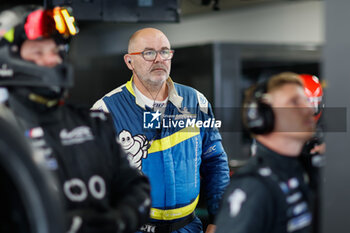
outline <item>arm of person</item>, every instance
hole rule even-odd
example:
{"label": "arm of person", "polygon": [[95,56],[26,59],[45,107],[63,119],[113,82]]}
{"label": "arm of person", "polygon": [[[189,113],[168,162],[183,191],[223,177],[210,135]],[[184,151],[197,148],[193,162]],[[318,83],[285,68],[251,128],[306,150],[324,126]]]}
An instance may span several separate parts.
{"label": "arm of person", "polygon": [[273,199],[268,188],[264,186],[264,184],[255,177],[250,176],[232,180],[222,200],[221,207],[216,219],[215,223],[217,227],[216,233],[252,233],[256,232],[263,233],[269,233],[273,222],[273,207],[274,209]]}
{"label": "arm of person", "polygon": [[[219,206],[220,201],[225,189],[229,182],[229,171],[226,152],[225,154],[222,146],[221,141],[216,141],[211,144],[211,147],[206,148],[205,152],[202,156],[201,173],[202,180],[204,187],[205,193],[207,200],[207,205],[209,216],[209,223],[213,223],[215,216],[218,212]],[[208,152],[209,149],[212,152]]]}
{"label": "arm of person", "polygon": [[[229,182],[229,169],[228,165],[227,156],[223,148],[221,141],[221,137],[217,129],[204,129],[203,131],[202,158],[201,171],[201,175],[207,200],[207,205],[209,216],[209,224],[213,223],[219,208],[219,204],[222,196]],[[203,119],[214,118],[211,108],[209,104],[208,114],[203,113]]]}
{"label": "arm of person", "polygon": [[103,102],[103,98],[100,99],[94,103],[94,104],[91,108],[91,110],[98,111],[102,111],[108,113],[109,113],[109,111],[104,101]]}

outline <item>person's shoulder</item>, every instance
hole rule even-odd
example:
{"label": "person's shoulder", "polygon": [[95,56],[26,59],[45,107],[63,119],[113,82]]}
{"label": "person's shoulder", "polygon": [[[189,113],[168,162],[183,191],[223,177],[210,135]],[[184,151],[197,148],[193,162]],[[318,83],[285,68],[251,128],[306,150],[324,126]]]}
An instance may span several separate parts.
{"label": "person's shoulder", "polygon": [[204,94],[192,87],[186,85],[175,83],[174,84],[175,88],[179,95],[183,97],[184,99],[189,101],[190,104],[194,103],[199,104],[200,107],[204,109],[207,109],[209,105],[209,103],[207,99]]}
{"label": "person's shoulder", "polygon": [[112,97],[116,98],[124,92],[126,88],[126,84],[124,84],[114,89],[106,94],[101,98],[95,102],[91,108],[91,110],[98,110],[103,111],[108,113],[109,111],[104,100],[106,98]]}
{"label": "person's shoulder", "polygon": [[269,167],[261,166],[259,163],[259,159],[256,157],[251,157],[243,167],[242,167],[233,175],[231,180],[232,186],[237,186],[242,185],[252,190],[252,191],[257,190],[261,190],[265,191],[268,190],[268,187],[265,180],[268,179],[271,174],[272,176],[272,171]]}
{"label": "person's shoulder", "polygon": [[94,103],[92,107],[91,106],[91,111],[101,111],[106,112],[108,113],[109,111],[104,101],[103,102],[103,98],[100,99]]}
{"label": "person's shoulder", "polygon": [[109,97],[120,94],[124,92],[126,88],[126,84],[124,84],[116,88],[104,95],[101,99],[103,99],[105,97]]}
{"label": "person's shoulder", "polygon": [[178,90],[176,91],[185,91],[192,92],[196,91],[195,89],[187,85],[181,84],[176,82],[172,82],[174,83],[174,87]]}
{"label": "person's shoulder", "polygon": [[181,84],[174,82],[174,86],[179,95],[183,96],[184,95],[197,95],[198,91],[200,93],[199,91],[192,87],[182,84]]}
{"label": "person's shoulder", "polygon": [[97,101],[97,102],[101,100],[102,100],[107,97],[111,97],[118,96],[124,93],[125,93],[125,92],[127,88],[126,89],[126,84],[124,84],[120,86],[107,93],[101,98]]}
{"label": "person's shoulder", "polygon": [[262,191],[262,193],[265,193],[265,191],[268,191],[268,187],[266,187],[265,183],[262,179],[262,178],[257,175],[251,174],[247,174],[243,175],[238,175],[236,176],[234,175],[231,180],[229,187],[231,187],[229,189],[241,188],[247,191],[254,192],[258,191]]}

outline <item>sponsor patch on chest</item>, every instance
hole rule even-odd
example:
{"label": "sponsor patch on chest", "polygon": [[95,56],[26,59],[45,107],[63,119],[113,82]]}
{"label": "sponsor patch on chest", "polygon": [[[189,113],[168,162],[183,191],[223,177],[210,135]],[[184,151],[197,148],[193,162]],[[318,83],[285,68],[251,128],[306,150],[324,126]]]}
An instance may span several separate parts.
{"label": "sponsor patch on chest", "polygon": [[71,130],[63,129],[61,130],[59,135],[61,140],[62,145],[67,146],[75,144],[80,144],[84,142],[89,141],[94,139],[94,137],[91,131],[91,128],[87,126],[80,126]]}

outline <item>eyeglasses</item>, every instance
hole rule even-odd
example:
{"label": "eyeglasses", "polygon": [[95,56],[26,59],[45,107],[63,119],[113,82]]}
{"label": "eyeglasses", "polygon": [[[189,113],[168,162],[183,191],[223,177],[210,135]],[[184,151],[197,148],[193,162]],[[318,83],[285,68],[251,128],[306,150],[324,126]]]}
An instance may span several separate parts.
{"label": "eyeglasses", "polygon": [[25,32],[29,40],[33,40],[44,37],[50,37],[56,32],[60,33],[65,39],[78,33],[78,29],[75,23],[75,18],[68,12],[72,9],[63,7],[56,7],[53,9],[40,9],[33,12],[28,15],[26,22],[24,26]]}
{"label": "eyeglasses", "polygon": [[158,52],[163,60],[168,60],[172,59],[174,52],[174,50],[168,49],[164,49],[162,50],[157,51],[155,50],[146,50],[142,52],[129,53],[129,55],[142,55],[143,58],[147,61],[153,61],[156,59]]}

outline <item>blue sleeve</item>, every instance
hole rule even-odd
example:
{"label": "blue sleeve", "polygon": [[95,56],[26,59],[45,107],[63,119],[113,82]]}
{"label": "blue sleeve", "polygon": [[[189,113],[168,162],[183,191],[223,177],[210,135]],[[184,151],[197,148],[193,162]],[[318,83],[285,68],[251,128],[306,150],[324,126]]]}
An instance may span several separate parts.
{"label": "blue sleeve", "polygon": [[[217,129],[209,128],[211,129],[202,129],[203,142],[202,147],[203,155],[202,153],[201,175],[207,200],[207,206],[209,214],[209,219],[212,224],[214,218],[218,211],[221,198],[229,182],[229,169],[228,165],[227,156],[223,148],[221,141],[221,135]],[[209,104],[208,109],[208,114],[201,112],[203,118],[206,119],[210,118],[214,119],[214,115]]]}

